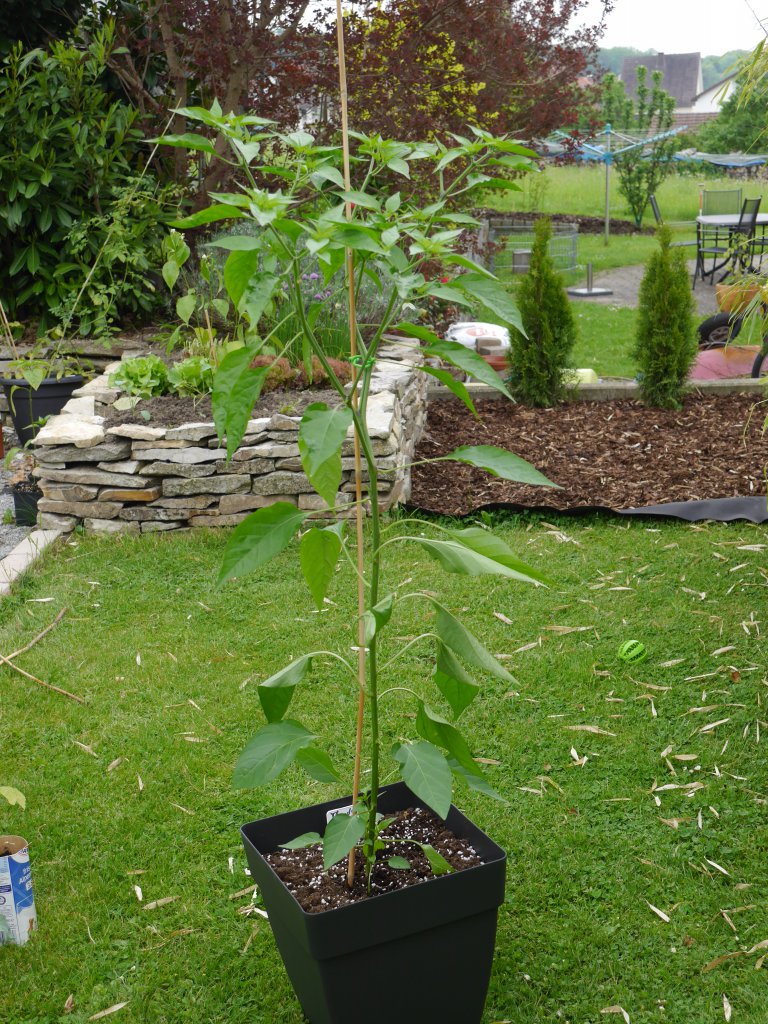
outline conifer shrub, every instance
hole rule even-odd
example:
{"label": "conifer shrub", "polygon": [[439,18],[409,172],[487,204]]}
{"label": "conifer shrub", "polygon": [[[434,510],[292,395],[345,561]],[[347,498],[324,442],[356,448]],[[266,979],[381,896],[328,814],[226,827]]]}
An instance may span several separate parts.
{"label": "conifer shrub", "polygon": [[641,397],[647,405],[662,408],[680,408],[682,393],[697,353],[693,300],[687,266],[682,250],[670,248],[671,233],[666,225],[658,230],[659,247],[649,258],[640,288],[637,332],[632,355],[638,362]]}
{"label": "conifer shrub", "polygon": [[576,327],[570,304],[561,281],[547,248],[552,234],[549,218],[539,218],[535,225],[535,238],[531,254],[529,270],[521,282],[517,297],[522,321],[527,337],[519,331],[513,331],[511,339],[509,387],[513,397],[523,404],[536,407],[550,407],[563,399],[566,389],[563,374],[576,338]]}

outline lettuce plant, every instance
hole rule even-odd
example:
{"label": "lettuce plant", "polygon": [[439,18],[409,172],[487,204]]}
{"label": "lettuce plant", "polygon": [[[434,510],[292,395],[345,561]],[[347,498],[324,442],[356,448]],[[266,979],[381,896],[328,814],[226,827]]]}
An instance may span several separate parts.
{"label": "lettuce plant", "polygon": [[119,367],[109,378],[110,385],[118,387],[129,395],[145,399],[166,394],[169,390],[168,371],[166,366],[162,359],[153,355],[138,357],[122,361]]}
{"label": "lettuce plant", "polygon": [[[362,550],[362,530],[352,551],[341,521],[334,524],[284,501],[254,512],[233,531],[224,555],[219,583],[259,570],[301,534],[298,558],[313,600],[321,609],[342,553],[358,567],[358,666],[339,653],[318,650],[299,657],[257,686],[266,721],[244,748],[233,773],[236,787],[264,787],[295,761],[315,780],[340,783],[342,776],[311,730],[288,710],[316,660],[334,659],[364,712],[349,751],[362,739],[368,786],[359,793],[360,761],[356,760],[351,813],[333,816],[324,835],[299,836],[291,846],[322,843],[326,868],[360,849],[368,880],[383,846],[375,801],[385,766],[443,818],[448,812],[456,777],[475,790],[494,794],[459,729],[458,719],[480,691],[472,673],[513,681],[507,670],[431,591],[398,592],[386,578],[386,553],[396,543],[416,546],[449,572],[473,576],[489,574],[536,585],[545,579],[486,529],[432,527],[429,535],[398,532],[399,522],[384,526],[377,496],[378,467],[366,420],[373,367],[385,334],[393,329],[421,344],[427,361],[420,369],[444,384],[476,415],[467,387],[438,364],[447,363],[510,397],[500,377],[475,353],[399,316],[403,307],[421,307],[432,295],[465,309],[478,307],[514,328],[522,329],[517,307],[493,275],[454,248],[460,233],[476,222],[465,213],[452,212],[451,203],[477,188],[519,188],[498,173],[528,171],[533,154],[511,141],[473,128],[471,137],[455,136],[453,145],[400,142],[358,134],[351,162],[351,187],[345,187],[341,148],[317,145],[305,131],[282,135],[260,117],[224,115],[217,105],[180,111],[208,133],[166,137],[164,143],[196,151],[204,161],[218,156],[210,135],[218,134],[242,172],[241,190],[214,196],[213,205],[175,224],[181,230],[221,221],[252,220],[254,232],[219,236],[213,244],[229,252],[223,272],[231,301],[256,332],[274,296],[284,292],[300,328],[299,344],[307,360],[318,359],[339,398],[338,405],[310,404],[299,423],[299,445],[303,470],[330,510],[348,514],[350,507],[339,503],[343,444],[352,436],[366,466],[370,512],[369,544]],[[313,313],[304,296],[302,275],[316,266],[327,284],[337,273],[346,274],[352,300],[366,280],[383,290],[381,322],[356,335],[355,378],[347,390],[338,378],[314,329]],[[406,687],[383,688],[386,675],[403,650],[382,661],[379,647],[402,604],[421,602],[434,617],[430,631],[408,643],[435,645],[432,679],[440,705],[434,707]],[[256,349],[252,344],[227,354],[218,368],[213,385],[213,420],[231,458],[239,444],[269,368],[252,364]],[[464,446],[441,458],[477,466],[505,479],[555,486],[512,452],[488,446]],[[416,737],[383,750],[380,726],[381,704],[388,699],[413,701]],[[427,166],[434,177],[438,199],[424,207],[409,197],[410,169],[415,160]],[[458,272],[448,283],[421,271],[436,259]],[[430,854],[435,871],[448,867]],[[443,171],[455,163],[449,184]]]}

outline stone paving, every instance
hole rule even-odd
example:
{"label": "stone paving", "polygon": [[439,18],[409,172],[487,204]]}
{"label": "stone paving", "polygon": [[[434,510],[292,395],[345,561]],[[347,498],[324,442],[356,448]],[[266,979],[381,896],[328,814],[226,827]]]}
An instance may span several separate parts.
{"label": "stone paving", "polygon": [[[572,297],[574,301],[613,306],[637,308],[639,289],[645,268],[644,264],[619,268],[601,273],[594,277],[593,286],[607,288],[613,292],[610,296],[583,298]],[[698,313],[702,319],[718,312],[713,285],[698,279],[693,293]],[[688,264],[692,279],[696,261],[690,260]],[[577,283],[576,287],[586,287],[586,280]]]}
{"label": "stone paving", "polygon": [[[30,527],[17,527],[13,521],[13,499],[8,485],[9,475],[0,461],[0,560],[4,557],[23,540],[27,537],[30,531]],[[5,453],[9,451],[12,446],[16,444],[15,434],[6,427],[3,432]]]}

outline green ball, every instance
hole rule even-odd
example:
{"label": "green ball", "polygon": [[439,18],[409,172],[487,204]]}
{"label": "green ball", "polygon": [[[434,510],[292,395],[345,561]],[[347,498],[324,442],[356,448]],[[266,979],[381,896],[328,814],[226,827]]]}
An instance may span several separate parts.
{"label": "green ball", "polygon": [[645,645],[641,642],[637,640],[628,640],[621,645],[618,650],[618,658],[628,664],[635,664],[644,660],[647,656],[647,651]]}

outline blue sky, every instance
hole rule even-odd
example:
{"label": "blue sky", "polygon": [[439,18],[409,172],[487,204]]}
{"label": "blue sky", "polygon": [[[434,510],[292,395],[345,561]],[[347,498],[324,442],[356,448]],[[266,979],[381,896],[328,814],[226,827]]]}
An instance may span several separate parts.
{"label": "blue sky", "polygon": [[[606,31],[602,39],[602,46],[632,46],[642,50],[651,48],[668,53],[700,51],[703,56],[718,55],[733,49],[752,49],[764,35],[750,7],[768,25],[768,0],[660,0],[616,0],[614,11],[608,18]],[[600,9],[599,0],[588,0],[585,19],[594,21]]]}

